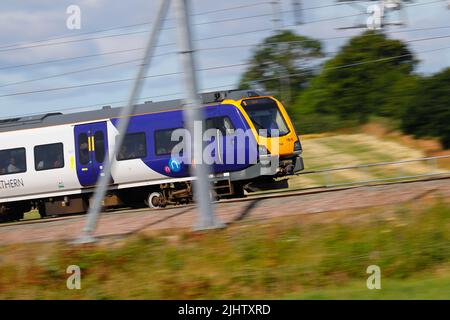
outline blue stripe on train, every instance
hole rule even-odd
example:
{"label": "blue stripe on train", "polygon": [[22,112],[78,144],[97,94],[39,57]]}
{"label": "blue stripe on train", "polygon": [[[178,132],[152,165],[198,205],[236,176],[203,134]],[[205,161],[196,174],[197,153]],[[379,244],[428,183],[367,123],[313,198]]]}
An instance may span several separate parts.
{"label": "blue stripe on train", "polygon": [[[147,150],[147,156],[141,160],[150,168],[163,175],[170,177],[184,177],[189,176],[190,166],[185,164],[178,166],[175,164],[178,170],[174,170],[174,162],[170,155],[156,155],[155,148],[155,131],[166,129],[182,128],[184,124],[183,121],[183,110],[173,111],[133,116],[130,121],[127,133],[133,133],[146,132]],[[252,141],[246,141],[245,150],[238,150],[240,146],[235,143],[229,143],[234,137],[224,137],[224,145],[228,147],[234,148],[234,160],[227,163],[223,154],[222,157],[225,163],[212,165],[212,171],[215,173],[239,171],[248,167],[252,161],[251,157],[255,154],[255,150],[250,150],[252,145],[253,149],[256,145],[255,138],[251,135]],[[224,116],[228,116],[232,122],[236,129],[248,130],[249,126],[240,112],[235,106],[231,105],[221,104],[222,105],[209,106],[204,108],[205,118]],[[237,157],[238,153],[242,154],[245,151],[245,162],[241,164],[237,164]],[[117,127],[118,119],[114,117],[111,121],[113,125]],[[180,163],[178,158],[174,161]]]}

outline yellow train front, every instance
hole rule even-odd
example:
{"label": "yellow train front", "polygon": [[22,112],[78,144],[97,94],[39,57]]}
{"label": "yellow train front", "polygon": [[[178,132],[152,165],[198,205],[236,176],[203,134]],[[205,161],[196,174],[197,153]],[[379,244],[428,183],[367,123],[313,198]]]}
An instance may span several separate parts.
{"label": "yellow train front", "polygon": [[243,91],[230,92],[228,96],[222,102],[222,104],[232,104],[238,109],[249,125],[258,145],[258,156],[260,164],[258,168],[259,174],[252,179],[253,185],[258,181],[268,185],[258,189],[269,189],[273,187],[287,187],[287,180],[277,186],[273,184],[275,178],[292,175],[299,172],[304,169],[302,154],[302,146],[293,124],[286,110],[280,101],[271,96],[261,95],[257,92],[241,90]]}

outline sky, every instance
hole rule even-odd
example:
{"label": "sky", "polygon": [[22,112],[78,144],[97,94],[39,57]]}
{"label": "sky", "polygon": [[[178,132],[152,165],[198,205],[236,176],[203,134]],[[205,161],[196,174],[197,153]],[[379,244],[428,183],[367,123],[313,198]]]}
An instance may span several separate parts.
{"label": "sky", "polygon": [[[67,113],[98,109],[105,105],[116,107],[124,104],[133,81],[121,81],[99,85],[89,85],[93,83],[132,79],[136,73],[148,35],[159,1],[155,0],[40,0],[0,1],[0,119],[4,118],[57,111]],[[274,28],[272,5],[268,1],[246,0],[191,0],[191,16],[196,61],[198,72],[199,86],[202,91],[222,90],[235,88],[253,52],[252,45],[260,43],[264,38],[273,34]],[[416,0],[407,4],[402,13],[392,12],[387,15],[386,22],[404,21],[407,25],[386,27],[389,37],[405,41],[420,61],[416,72],[429,75],[450,66],[450,33],[450,13],[448,1]],[[341,29],[366,23],[369,1],[359,1],[358,5],[340,4],[333,0],[302,0],[301,20],[303,24],[295,25],[292,0],[281,0],[281,27],[305,36],[322,39],[323,49],[330,57],[353,36],[360,34],[364,29]],[[141,97],[143,101],[158,101],[184,97],[180,62],[177,54],[175,22],[172,5],[162,30],[148,76],[173,73],[169,75],[146,78]],[[66,24],[70,15],[66,11],[70,5],[76,5],[81,9],[80,29],[69,29]],[[442,37],[437,39],[419,40],[431,37]],[[53,89],[78,86],[79,87],[57,90]],[[52,89],[48,91],[29,93],[29,92]],[[101,68],[111,64],[115,66]]]}

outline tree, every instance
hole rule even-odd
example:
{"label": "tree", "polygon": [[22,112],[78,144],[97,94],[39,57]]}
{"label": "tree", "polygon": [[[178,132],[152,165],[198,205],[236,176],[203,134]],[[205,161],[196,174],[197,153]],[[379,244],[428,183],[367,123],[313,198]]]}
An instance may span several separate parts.
{"label": "tree", "polygon": [[370,114],[391,115],[399,110],[392,110],[392,104],[389,108],[385,108],[390,98],[389,94],[397,81],[403,81],[404,77],[410,76],[417,62],[405,44],[398,40],[388,39],[383,33],[376,31],[369,31],[351,39],[334,58],[326,62],[320,74],[312,80],[311,84],[298,101],[297,108],[317,113],[337,115],[343,119],[355,119],[361,123],[366,122]]}
{"label": "tree", "polygon": [[[297,35],[291,31],[283,31],[275,35],[267,38],[263,42],[263,43],[257,46],[250,61],[250,66],[242,76],[239,87],[244,88],[251,88],[256,83],[266,91],[270,92],[278,96],[285,97],[287,101],[294,99],[310,77],[311,69],[313,60],[322,57],[321,48],[321,42],[304,36]],[[281,86],[285,90],[279,90]],[[280,76],[285,76],[279,80]]]}
{"label": "tree", "polygon": [[448,68],[432,76],[421,80],[417,89],[415,98],[406,109],[402,119],[402,127],[405,132],[413,134],[418,137],[425,136],[430,136],[439,137],[445,148],[450,148],[450,68]]}
{"label": "tree", "polygon": [[377,111],[378,115],[392,117],[396,119],[402,119],[407,109],[414,101],[416,99],[421,77],[417,75],[401,75],[396,79],[392,81],[392,85],[388,88],[386,92],[386,96],[383,100],[383,103],[379,107]]}

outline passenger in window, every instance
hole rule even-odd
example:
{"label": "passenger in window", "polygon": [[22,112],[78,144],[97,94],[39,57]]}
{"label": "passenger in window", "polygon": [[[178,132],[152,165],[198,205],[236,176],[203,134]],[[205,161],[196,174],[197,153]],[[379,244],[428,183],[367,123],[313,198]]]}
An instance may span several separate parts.
{"label": "passenger in window", "polygon": [[60,155],[59,154],[53,164],[53,168],[61,168],[62,166],[62,156]]}
{"label": "passenger in window", "polygon": [[37,168],[39,170],[43,170],[44,168],[44,160],[40,160],[38,163]]}
{"label": "passenger in window", "polygon": [[10,162],[7,168],[8,173],[15,173],[20,171],[19,167],[17,167],[16,163],[16,159],[13,157],[11,157],[10,160]]}
{"label": "passenger in window", "polygon": [[36,165],[37,170],[42,170],[46,169],[46,164],[47,162],[46,155],[41,153],[40,151],[39,155],[40,153],[40,161],[38,161],[37,166]]}
{"label": "passenger in window", "polygon": [[146,153],[145,147],[143,143],[140,143],[138,147],[138,149],[136,153],[136,157],[140,158],[145,157]]}
{"label": "passenger in window", "polygon": [[166,154],[168,153],[166,148],[162,146],[158,148],[157,153],[157,154],[162,155]]}

